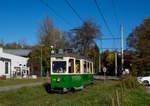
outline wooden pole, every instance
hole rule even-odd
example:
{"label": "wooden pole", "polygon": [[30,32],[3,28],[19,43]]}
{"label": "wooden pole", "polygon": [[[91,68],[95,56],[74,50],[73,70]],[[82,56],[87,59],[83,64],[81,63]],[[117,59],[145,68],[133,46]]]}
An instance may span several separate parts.
{"label": "wooden pole", "polygon": [[121,96],[121,103],[123,100],[123,89],[122,84],[120,84]]}
{"label": "wooden pole", "polygon": [[117,106],[120,106],[119,99],[118,90],[116,90],[116,96],[117,102]]}
{"label": "wooden pole", "polygon": [[111,102],[111,106],[114,106],[114,99],[112,97]]}

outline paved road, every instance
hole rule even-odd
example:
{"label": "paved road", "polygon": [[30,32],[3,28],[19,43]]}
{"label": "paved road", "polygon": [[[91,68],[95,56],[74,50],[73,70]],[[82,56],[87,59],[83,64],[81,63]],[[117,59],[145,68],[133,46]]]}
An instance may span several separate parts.
{"label": "paved road", "polygon": [[[105,80],[118,80],[119,78],[115,76],[105,76]],[[97,80],[104,80],[104,76],[100,75],[94,75],[94,79]]]}
{"label": "paved road", "polygon": [[[6,91],[10,90],[24,87],[31,86],[41,85],[46,83],[50,83],[50,81],[46,81],[44,82],[34,83],[26,84],[14,85],[8,86],[0,87],[0,91]],[[117,80],[120,79],[114,76],[106,76],[105,79],[108,80]],[[104,80],[104,76],[94,75],[94,79],[97,80]]]}
{"label": "paved road", "polygon": [[8,86],[0,87],[0,91],[6,91],[19,88],[30,86],[42,85],[46,83],[49,83],[49,81],[46,81],[42,82],[34,83],[26,84],[14,85]]}

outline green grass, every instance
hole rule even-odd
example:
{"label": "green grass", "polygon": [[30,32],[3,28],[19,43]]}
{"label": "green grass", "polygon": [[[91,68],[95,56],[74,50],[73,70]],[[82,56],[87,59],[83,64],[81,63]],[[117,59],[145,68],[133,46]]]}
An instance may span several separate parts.
{"label": "green grass", "polygon": [[[40,86],[26,87],[9,91],[6,91],[0,92],[0,106],[2,105],[3,106],[13,105],[18,106],[40,106],[51,106],[49,105],[58,106],[88,106],[86,105],[92,106],[90,105],[97,106],[110,106],[111,104],[111,98],[113,98],[115,99],[115,103],[116,105],[115,93],[116,89],[120,90],[119,85],[119,81],[106,81],[105,85],[103,82],[97,81],[94,84],[80,91],[77,91],[73,93],[60,94],[56,93],[51,94],[47,92],[45,88],[47,86]],[[150,104],[150,96],[145,90],[145,88],[141,87],[140,88],[135,90],[131,89],[126,89],[124,90],[123,101],[121,105],[122,106],[149,106]]]}
{"label": "green grass", "polygon": [[47,79],[39,79],[41,78],[35,79],[17,79],[9,78],[11,79],[4,80],[0,80],[0,87],[3,86],[15,85],[22,84],[32,83],[44,81]]}
{"label": "green grass", "polygon": [[64,106],[69,105],[78,105],[76,106],[83,105],[98,105],[100,104],[105,105],[109,105],[110,103],[110,101],[114,93],[116,88],[117,88],[118,82],[107,81],[105,85],[104,84],[103,82],[95,82],[95,84],[88,87],[81,91],[77,91],[73,93],[61,94],[56,94],[58,93],[52,94],[50,94],[46,91],[44,86],[25,87],[23,88],[18,89],[9,91],[0,92],[0,101],[1,105],[23,105],[29,105],[27,106],[40,105],[45,106],[54,105],[58,106],[60,105]]}
{"label": "green grass", "polygon": [[124,100],[121,106],[150,106],[150,94],[148,94],[145,88],[141,86],[137,89],[125,89],[123,99],[124,97]]}

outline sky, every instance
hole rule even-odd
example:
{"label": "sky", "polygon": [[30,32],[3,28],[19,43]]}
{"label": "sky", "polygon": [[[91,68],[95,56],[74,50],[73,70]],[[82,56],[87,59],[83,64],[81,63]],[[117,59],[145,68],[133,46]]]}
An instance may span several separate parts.
{"label": "sky", "polygon": [[[48,8],[39,1],[41,0],[0,0],[0,39],[4,39],[5,43],[23,40],[28,44],[31,45],[37,44],[37,32],[39,25],[39,24],[43,19],[43,17],[47,14],[53,19],[56,27],[63,31],[68,31],[73,28],[82,25],[82,21],[74,14],[70,7],[66,4],[65,0],[43,0],[46,2],[59,14],[63,17],[70,23],[71,23],[71,26],[69,26],[62,20],[58,17]],[[131,33],[136,26],[141,24],[142,23],[144,18],[150,16],[150,0],[98,0],[97,1],[105,18],[114,37],[120,37],[120,27],[121,23],[123,26],[124,48],[126,48],[126,40],[127,36]],[[99,25],[101,26],[101,31],[103,35],[102,38],[112,38],[112,36],[107,29],[102,18],[99,13],[94,2],[94,0],[68,0],[72,6],[78,13],[83,20],[90,18],[88,17],[92,17],[95,22]],[[120,52],[120,48],[121,42],[120,40],[111,41],[113,40],[103,40],[102,43],[102,47],[105,48],[112,48],[117,47]],[[100,41],[96,41],[100,48]],[[118,19],[116,19],[114,14],[115,12]],[[112,5],[112,1],[114,2],[114,5]]]}

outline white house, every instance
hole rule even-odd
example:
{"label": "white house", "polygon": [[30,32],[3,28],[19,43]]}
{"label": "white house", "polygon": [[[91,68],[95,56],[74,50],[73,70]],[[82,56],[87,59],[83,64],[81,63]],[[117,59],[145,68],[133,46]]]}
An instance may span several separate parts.
{"label": "white house", "polygon": [[4,49],[0,47],[0,76],[5,75],[6,75],[7,78],[13,77],[17,75],[23,76],[24,75],[28,75],[30,74],[29,67],[27,67],[27,64],[28,58],[12,54],[13,53],[7,53],[2,50]]}

